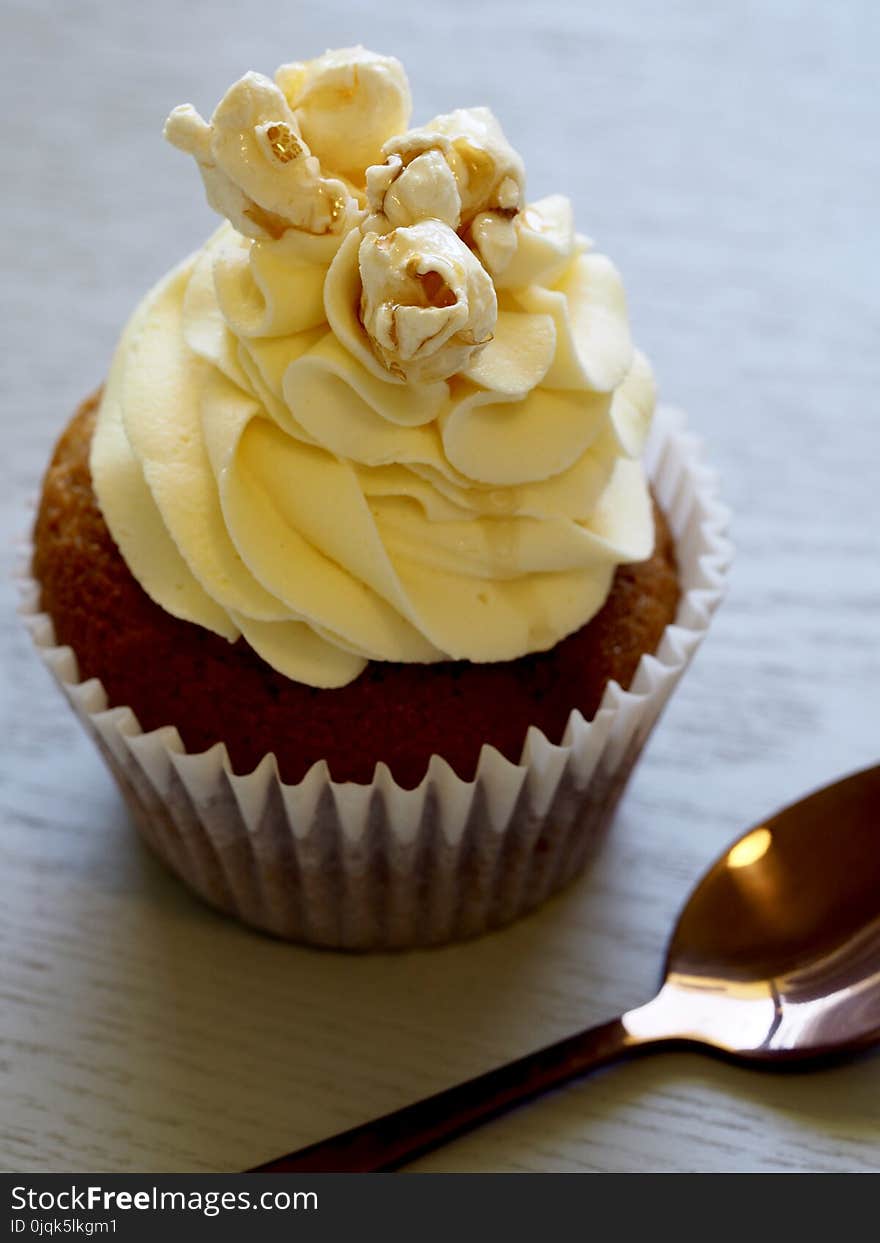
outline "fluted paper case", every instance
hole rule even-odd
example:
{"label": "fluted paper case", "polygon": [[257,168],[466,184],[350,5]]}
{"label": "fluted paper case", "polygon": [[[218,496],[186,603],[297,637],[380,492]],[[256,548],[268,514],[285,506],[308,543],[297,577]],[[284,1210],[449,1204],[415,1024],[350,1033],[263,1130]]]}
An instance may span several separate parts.
{"label": "fluted paper case", "polygon": [[680,412],[660,410],[644,457],[657,499],[666,513],[676,542],[682,594],[675,624],[668,626],[655,654],[643,656],[628,692],[611,682],[592,721],[573,710],[560,746],[532,727],[517,765],[489,745],[483,748],[474,781],[464,781],[436,754],[416,790],[400,788],[385,765],[377,765],[371,785],[333,782],[325,763],[315,764],[299,784],[283,784],[271,753],[249,775],[234,774],[222,743],[201,754],[187,754],[173,725],[144,734],[131,708],[108,708],[106,692],[97,678],[80,682],[72,649],[56,646],[51,619],[38,611],[38,584],[26,577],[22,610],[39,653],[103,755],[144,838],[171,870],[211,905],[271,934],[319,946],[359,950],[435,945],[479,934],[523,915],[574,878],[597,848],[630,772],[670,694],[701,641],[724,590],[732,549],[726,538],[727,510],[718,502],[714,475],[702,463],[699,443],[687,433]]}

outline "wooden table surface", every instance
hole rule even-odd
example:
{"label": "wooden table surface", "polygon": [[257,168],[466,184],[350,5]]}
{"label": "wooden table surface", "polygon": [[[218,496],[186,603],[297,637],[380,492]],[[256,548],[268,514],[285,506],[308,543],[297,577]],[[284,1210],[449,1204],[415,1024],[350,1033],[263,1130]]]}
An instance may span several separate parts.
{"label": "wooden table surface", "polygon": [[[431,6],[322,1],[319,5],[43,2],[10,0],[2,17],[3,211],[3,379],[0,829],[0,1168],[17,1171],[224,1171],[243,1167],[405,1103],[648,998],[657,977],[667,928],[690,885],[736,832],[811,787],[878,759],[880,560],[877,63],[880,7],[864,3],[667,4],[442,0]],[[276,944],[216,916],[193,900],[141,846],[106,772],[33,654],[15,616],[9,565],[52,441],[78,400],[101,379],[122,320],[147,286],[214,227],[193,169],[159,138],[166,111],[188,98],[205,112],[236,75],[357,41],[402,57],[414,86],[416,118],[479,101],[494,107],[527,163],[532,196],[562,190],[575,200],[578,222],[623,268],[638,341],[653,358],[665,398],[687,408],[721,472],[738,551],[730,596],[633,779],[605,852],[591,874],[519,926],[460,947],[395,956],[351,957]],[[880,1167],[880,1058],[808,1076],[770,1078],[684,1055],[667,1055],[601,1074],[488,1127],[413,1166],[429,1171],[866,1170]]]}

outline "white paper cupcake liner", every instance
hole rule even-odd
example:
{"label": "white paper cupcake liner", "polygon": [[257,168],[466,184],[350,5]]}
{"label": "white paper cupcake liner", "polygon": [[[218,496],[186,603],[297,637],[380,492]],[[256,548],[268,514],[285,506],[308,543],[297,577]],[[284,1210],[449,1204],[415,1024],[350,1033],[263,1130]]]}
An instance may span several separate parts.
{"label": "white paper cupcake liner", "polygon": [[678,411],[660,410],[645,457],[655,493],[675,537],[682,593],[675,624],[668,626],[655,654],[642,657],[629,692],[610,682],[592,722],[573,710],[561,745],[554,745],[536,727],[529,730],[519,765],[511,763],[490,745],[483,747],[474,781],[461,780],[442,758],[433,755],[423,782],[413,791],[398,786],[385,764],[377,765],[372,784],[335,783],[323,762],[314,765],[299,784],[283,784],[273,755],[267,755],[250,775],[234,774],[222,743],[200,754],[188,754],[172,725],[144,734],[130,707],[107,708],[107,694],[97,678],[80,682],[73,650],[56,646],[51,617],[38,611],[39,586],[25,573],[22,611],[38,651],[107,762],[145,839],[165,863],[208,903],[265,932],[318,946],[362,950],[434,945],[479,934],[523,915],[572,880],[595,851],[631,770],[671,692],[695,652],[722,597],[732,549],[725,535],[729,512],[718,502],[715,475],[702,464],[700,443],[684,431],[685,419]]}

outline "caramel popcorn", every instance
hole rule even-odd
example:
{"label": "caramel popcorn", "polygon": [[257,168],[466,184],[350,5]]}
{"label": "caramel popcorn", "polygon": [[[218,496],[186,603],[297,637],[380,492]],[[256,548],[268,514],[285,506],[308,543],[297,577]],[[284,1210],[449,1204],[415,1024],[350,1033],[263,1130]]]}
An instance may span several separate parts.
{"label": "caramel popcorn", "polygon": [[254,239],[279,238],[290,228],[317,235],[342,231],[358,207],[343,181],[324,176],[319,161],[312,154],[282,91],[269,78],[251,71],[232,86],[219,102],[208,124],[190,104],[175,107],[165,124],[165,137],[178,148],[195,157],[203,179],[209,203],[241,233]]}
{"label": "caramel popcorn", "polygon": [[378,55],[359,46],[331,51],[308,62],[297,62],[281,66],[275,76],[311,150],[320,160],[323,167],[363,187],[365,169],[381,160],[383,143],[410,124],[411,100],[407,78],[402,66],[395,58]]}
{"label": "caramel popcorn", "polygon": [[367,233],[360,244],[358,260],[362,283],[361,320],[377,357],[393,374],[412,382],[428,382],[448,377],[464,369],[473,356],[492,338],[498,312],[493,282],[477,258],[447,223],[431,218],[384,234]]}
{"label": "caramel popcorn", "polygon": [[524,205],[525,170],[521,157],[509,144],[491,110],[480,106],[440,115],[423,127],[413,129],[388,141],[383,149],[387,161],[380,172],[370,168],[367,175],[368,206],[371,215],[365,227],[378,229],[411,223],[435,214],[466,237],[493,276],[501,273],[517,248],[513,221]]}

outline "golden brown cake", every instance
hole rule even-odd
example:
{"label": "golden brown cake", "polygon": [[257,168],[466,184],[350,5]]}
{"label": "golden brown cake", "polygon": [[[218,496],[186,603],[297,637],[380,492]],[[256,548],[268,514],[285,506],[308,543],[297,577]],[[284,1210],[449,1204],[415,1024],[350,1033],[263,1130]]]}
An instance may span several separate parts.
{"label": "golden brown cake", "polygon": [[108,691],[111,706],[130,705],[145,731],[174,723],[189,751],[199,752],[222,739],[237,773],[250,772],[267,752],[275,753],[283,781],[298,782],[315,762],[325,759],[335,781],[371,782],[376,764],[383,760],[401,785],[412,788],[422,780],[432,753],[444,757],[461,777],[472,780],[482,745],[489,744],[516,763],[530,725],[558,744],[573,708],[590,720],[610,679],[628,688],[642,654],[654,651],[667,625],[674,621],[679,594],[673,545],[663,514],[655,504],[656,547],[648,561],[619,567],[604,607],[590,622],[547,652],[497,663],[442,662],[425,666],[388,662],[371,664],[351,685],[333,690],[315,689],[283,677],[259,658],[242,639],[233,644],[171,615],[152,602],[130,573],[108,531],[92,489],[88,461],[97,395],[84,402],[62,435],[45,478],[35,531],[34,573],[41,586],[41,605],[53,619],[57,640],[76,651],[82,678],[99,677]]}

